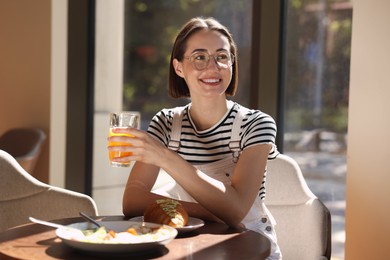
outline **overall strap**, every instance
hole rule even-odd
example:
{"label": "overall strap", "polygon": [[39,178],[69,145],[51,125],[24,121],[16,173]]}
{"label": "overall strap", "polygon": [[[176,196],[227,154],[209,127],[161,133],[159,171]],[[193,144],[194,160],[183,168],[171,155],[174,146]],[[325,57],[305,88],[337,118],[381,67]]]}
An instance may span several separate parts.
{"label": "overall strap", "polygon": [[182,120],[186,106],[181,106],[183,107],[176,107],[173,109],[174,113],[173,116],[171,133],[171,137],[169,141],[168,146],[169,149],[174,151],[178,151],[180,147],[180,138],[181,132]]}
{"label": "overall strap", "polygon": [[241,126],[244,118],[248,111],[248,109],[239,105],[238,110],[232,126],[232,133],[231,138],[229,143],[229,147],[233,155],[233,162],[237,162],[241,152],[241,140],[240,136]]}

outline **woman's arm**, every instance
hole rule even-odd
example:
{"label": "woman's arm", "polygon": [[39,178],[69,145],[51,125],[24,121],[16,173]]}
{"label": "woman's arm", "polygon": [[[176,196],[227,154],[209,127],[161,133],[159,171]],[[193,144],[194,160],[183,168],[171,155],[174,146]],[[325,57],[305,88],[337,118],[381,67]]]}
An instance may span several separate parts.
{"label": "woman's arm", "polygon": [[[232,179],[231,185],[227,185],[208,176],[183,160],[175,158],[167,162],[163,167],[180,185],[206,209],[218,218],[232,226],[238,225],[246,215],[254,202],[261,186],[269,152],[271,145],[266,144],[262,144],[247,148],[242,153],[239,160],[236,165]],[[185,177],[180,172],[186,172]]]}
{"label": "woman's arm", "polygon": [[[199,206],[193,203],[183,203],[191,216],[201,216],[206,219],[219,219],[232,226],[238,225],[248,212],[257,195],[261,185],[269,151],[272,146],[267,144],[256,145],[248,148],[243,151],[235,168],[231,185],[227,185],[208,176],[191,165],[176,153],[170,150],[146,133],[142,131],[134,129],[119,129],[118,132],[126,132],[136,137],[131,139],[132,146],[124,147],[111,147],[110,149],[131,151],[133,155],[126,158],[137,161],[129,177],[124,196],[124,215],[137,215],[142,214],[146,206],[160,196],[150,192],[156,180],[159,168],[163,169],[193,197],[199,202]],[[125,141],[126,137],[110,137],[114,141]],[[123,160],[118,157],[118,161]]]}
{"label": "woman's arm", "polygon": [[[125,189],[122,202],[123,214],[128,217],[143,215],[146,208],[157,199],[166,198],[162,196],[151,192],[157,178],[159,171],[158,167],[140,162],[136,162],[133,167],[128,179]],[[221,221],[197,203],[187,202],[181,201],[182,206],[184,207],[190,216],[212,221]]]}

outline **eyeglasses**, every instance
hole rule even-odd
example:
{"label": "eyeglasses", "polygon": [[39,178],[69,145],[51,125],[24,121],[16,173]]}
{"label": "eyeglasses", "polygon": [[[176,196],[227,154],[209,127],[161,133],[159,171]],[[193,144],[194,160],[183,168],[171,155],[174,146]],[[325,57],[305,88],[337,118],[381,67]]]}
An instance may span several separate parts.
{"label": "eyeglasses", "polygon": [[194,53],[190,56],[184,57],[184,58],[189,60],[192,64],[194,68],[198,70],[202,70],[206,69],[209,63],[210,59],[210,57],[213,57],[218,67],[225,69],[229,68],[234,62],[234,55],[230,53],[221,51],[223,52],[218,52],[214,55],[210,55],[206,52],[196,52]]}

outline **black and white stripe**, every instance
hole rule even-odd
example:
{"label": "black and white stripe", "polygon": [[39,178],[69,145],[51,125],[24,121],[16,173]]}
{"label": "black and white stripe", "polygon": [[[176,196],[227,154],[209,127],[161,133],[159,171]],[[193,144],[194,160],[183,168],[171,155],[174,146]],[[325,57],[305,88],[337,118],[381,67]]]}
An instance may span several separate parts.
{"label": "black and white stripe", "polygon": [[[182,122],[182,130],[180,140],[180,148],[177,152],[186,160],[193,165],[215,162],[230,156],[231,152],[228,145],[231,138],[233,122],[238,111],[239,105],[235,103],[222,120],[213,127],[204,131],[197,131],[188,114],[188,106],[186,106]],[[278,153],[275,145],[276,131],[276,124],[272,117],[258,110],[248,110],[243,120],[240,133],[242,150],[254,145],[267,143],[274,145],[267,159],[272,159],[276,157]],[[147,132],[167,146],[170,140],[174,109],[163,109],[155,115],[150,124]]]}

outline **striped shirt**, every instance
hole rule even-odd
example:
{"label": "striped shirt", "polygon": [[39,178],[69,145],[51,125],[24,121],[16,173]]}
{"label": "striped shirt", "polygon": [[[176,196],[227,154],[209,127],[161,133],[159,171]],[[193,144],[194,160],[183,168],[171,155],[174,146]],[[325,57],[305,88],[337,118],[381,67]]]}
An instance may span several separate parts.
{"label": "striped shirt", "polygon": [[[230,108],[222,119],[212,127],[206,130],[200,131],[197,130],[189,115],[189,105],[186,105],[182,121],[182,128],[180,140],[180,149],[177,151],[185,160],[194,165],[215,162],[232,155],[228,145],[232,135],[232,127],[239,108],[239,104],[229,101]],[[272,144],[272,148],[267,159],[274,159],[278,154],[275,144],[276,132],[277,131],[275,122],[272,117],[258,110],[248,110],[242,122],[240,134],[240,145],[241,151],[256,144]],[[167,147],[171,136],[174,109],[163,109],[154,116],[148,128],[148,133],[157,139]]]}

